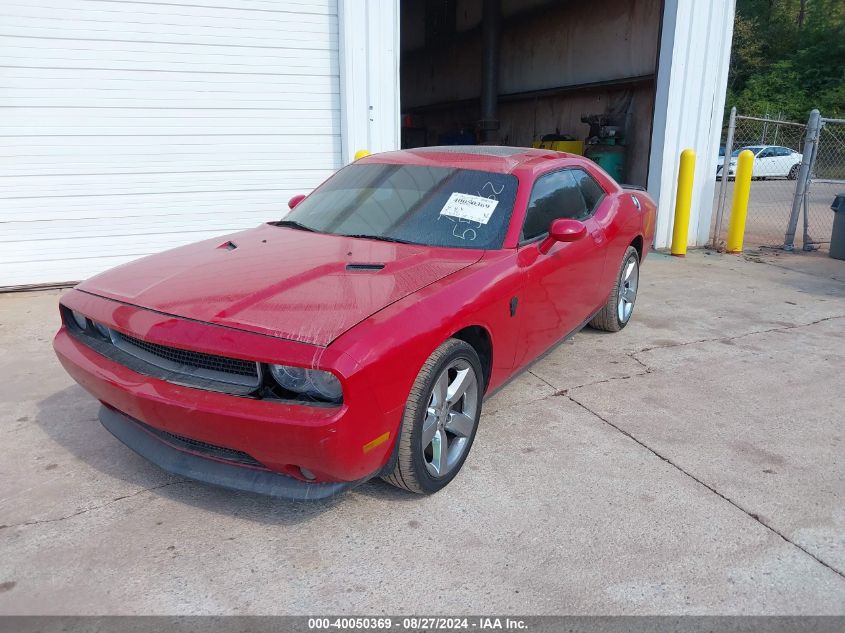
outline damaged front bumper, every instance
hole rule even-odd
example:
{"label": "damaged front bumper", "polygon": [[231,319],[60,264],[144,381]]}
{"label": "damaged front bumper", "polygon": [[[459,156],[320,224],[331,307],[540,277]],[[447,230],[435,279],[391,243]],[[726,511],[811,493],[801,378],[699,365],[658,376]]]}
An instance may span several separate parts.
{"label": "damaged front bumper", "polygon": [[200,347],[199,351],[233,357],[245,357],[260,362],[287,362],[314,367],[313,356],[334,369],[344,380],[344,403],[325,406],[236,395],[178,383],[145,374],[97,351],[63,325],[54,339],[54,349],[62,365],[77,382],[105,406],[100,419],[111,432],[138,453],[170,472],[221,486],[292,499],[314,499],[332,496],[380,473],[390,459],[402,410],[384,411],[373,397],[366,371],[344,354],[297,342],[214,326],[158,313],[73,290],[62,299],[62,304],[119,330],[131,332],[160,345]]}
{"label": "damaged front bumper", "polygon": [[99,418],[104,427],[123,443],[144,458],[171,473],[225,488],[292,500],[316,500],[329,498],[350,489],[360,482],[311,483],[265,469],[231,463],[224,459],[213,459],[191,449],[192,441],[172,434],[164,434],[104,404],[100,409]]}

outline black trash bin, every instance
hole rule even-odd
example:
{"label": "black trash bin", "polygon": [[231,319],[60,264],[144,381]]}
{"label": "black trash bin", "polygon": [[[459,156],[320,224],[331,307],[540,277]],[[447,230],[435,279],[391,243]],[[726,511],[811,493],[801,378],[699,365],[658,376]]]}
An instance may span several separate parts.
{"label": "black trash bin", "polygon": [[830,256],[837,259],[845,260],[845,193],[837,195],[830,208],[834,211],[834,216],[830,247]]}

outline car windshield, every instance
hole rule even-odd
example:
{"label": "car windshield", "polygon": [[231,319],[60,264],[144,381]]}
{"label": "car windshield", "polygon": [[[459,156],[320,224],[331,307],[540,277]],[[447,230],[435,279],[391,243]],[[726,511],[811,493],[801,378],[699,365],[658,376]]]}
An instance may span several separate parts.
{"label": "car windshield", "polygon": [[748,150],[752,151],[756,156],[763,148],[760,146],[748,146],[737,149],[732,152],[732,157],[737,157],[741,151]]}
{"label": "car windshield", "polygon": [[370,163],[350,165],[339,171],[299,204],[284,218],[282,225],[325,233],[446,247],[488,249],[500,249],[509,224],[518,185],[514,175],[444,167]]}

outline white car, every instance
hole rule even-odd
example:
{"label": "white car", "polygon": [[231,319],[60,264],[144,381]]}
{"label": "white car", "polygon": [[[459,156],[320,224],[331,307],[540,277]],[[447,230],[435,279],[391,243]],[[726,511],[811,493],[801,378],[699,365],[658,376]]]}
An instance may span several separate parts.
{"label": "white car", "polygon": [[[731,155],[729,165],[728,178],[735,177],[737,157],[742,150],[749,150],[753,152],[755,157],[753,165],[752,178],[782,177],[794,180],[797,176],[802,159],[802,154],[787,147],[766,145],[754,145],[736,149]],[[719,156],[716,173],[717,179],[721,179],[724,163],[724,156]]]}

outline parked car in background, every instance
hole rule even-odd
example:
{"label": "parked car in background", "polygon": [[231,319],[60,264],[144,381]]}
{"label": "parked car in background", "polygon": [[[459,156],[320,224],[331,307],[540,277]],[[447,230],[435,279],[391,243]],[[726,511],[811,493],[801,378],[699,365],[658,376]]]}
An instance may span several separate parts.
{"label": "parked car in background", "polygon": [[591,160],[558,152],[520,148],[469,146],[413,149],[367,156],[340,170],[309,195],[292,197],[285,219],[137,260],[85,281],[61,297],[62,324],[53,345],[69,374],[103,404],[99,417],[106,428],[132,449],[168,471],[222,486],[297,499],[325,498],[377,475],[410,492],[433,493],[448,484],[462,467],[475,437],[483,399],[557,343],[587,324],[614,333],[629,323],[637,296],[640,265],[652,245],[656,206],[646,191],[621,186]]}
{"label": "parked car in background", "polygon": [[[784,146],[760,145],[753,145],[736,149],[731,155],[728,171],[729,179],[735,175],[737,157],[742,150],[749,150],[753,152],[755,157],[753,167],[752,178],[759,179],[774,177],[788,178],[792,180],[796,179],[802,158],[802,154]],[[721,151],[718,161],[716,175],[719,180],[723,175],[724,157],[724,151]]]}

